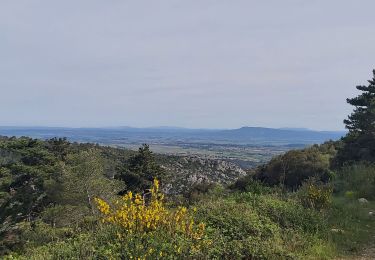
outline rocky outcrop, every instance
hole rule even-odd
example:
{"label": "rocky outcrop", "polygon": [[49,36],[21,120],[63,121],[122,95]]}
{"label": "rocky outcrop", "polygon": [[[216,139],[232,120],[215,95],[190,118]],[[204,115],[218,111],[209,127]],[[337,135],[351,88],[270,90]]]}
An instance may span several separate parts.
{"label": "rocky outcrop", "polygon": [[368,202],[368,200],[364,198],[359,198],[358,201],[360,204],[367,204]]}
{"label": "rocky outcrop", "polygon": [[223,160],[219,160],[194,156],[186,156],[182,157],[177,157],[162,164],[167,173],[167,178],[168,182],[164,187],[164,191],[167,193],[180,193],[193,186],[196,184],[207,183],[213,183],[228,184],[242,176],[247,175],[245,171],[234,163]]}

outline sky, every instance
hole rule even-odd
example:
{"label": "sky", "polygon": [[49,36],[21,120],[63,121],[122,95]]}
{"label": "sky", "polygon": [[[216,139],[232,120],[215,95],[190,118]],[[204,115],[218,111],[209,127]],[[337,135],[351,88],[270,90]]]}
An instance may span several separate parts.
{"label": "sky", "polygon": [[343,119],[353,110],[346,102],[346,98],[358,94],[354,86],[366,84],[375,66],[375,0],[369,0],[272,0],[259,1],[245,0],[160,0],[156,1],[130,0],[0,0],[0,126],[59,126],[82,127],[131,126],[141,127],[158,126],[174,126],[194,128],[236,128],[244,126],[283,127],[302,127],[321,130],[344,130]]}

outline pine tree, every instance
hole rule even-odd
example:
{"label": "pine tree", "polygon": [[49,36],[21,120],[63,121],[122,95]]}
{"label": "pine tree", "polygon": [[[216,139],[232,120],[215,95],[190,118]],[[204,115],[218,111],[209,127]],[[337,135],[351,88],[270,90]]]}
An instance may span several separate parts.
{"label": "pine tree", "polygon": [[119,194],[122,195],[129,191],[143,192],[149,188],[152,184],[153,180],[156,178],[163,181],[163,179],[165,172],[163,168],[157,163],[154,155],[147,144],[143,144],[139,149],[137,153],[128,160],[128,164],[120,169],[118,174],[114,177],[125,182],[126,188],[122,190]]}
{"label": "pine tree", "polygon": [[371,133],[375,133],[375,70],[373,70],[373,79],[368,81],[370,85],[366,86],[356,86],[357,89],[363,92],[363,93],[353,98],[348,98],[347,101],[350,105],[355,106],[355,108],[352,114],[348,116],[348,119],[344,120],[346,127],[352,134]]}
{"label": "pine tree", "polygon": [[349,132],[343,139],[338,151],[338,153],[334,161],[334,165],[339,167],[345,164],[355,162],[362,161],[375,162],[375,70],[373,70],[373,79],[368,81],[369,82],[369,86],[357,86],[356,88],[363,92],[356,97],[347,99],[347,102],[351,105],[355,107],[353,111],[344,122]]}

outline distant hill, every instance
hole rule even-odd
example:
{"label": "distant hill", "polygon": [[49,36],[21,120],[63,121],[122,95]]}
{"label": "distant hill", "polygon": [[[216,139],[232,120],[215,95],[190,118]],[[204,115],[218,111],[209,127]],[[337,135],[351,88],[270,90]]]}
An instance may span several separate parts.
{"label": "distant hill", "polygon": [[280,129],[257,127],[243,127],[238,129],[221,131],[219,134],[223,138],[229,140],[235,141],[256,142],[262,141],[267,142],[285,142],[290,144],[299,143],[305,144],[316,143],[321,143],[328,140],[336,140],[342,137],[346,133],[343,131],[316,131],[305,129]]}
{"label": "distant hill", "polygon": [[36,138],[48,139],[54,137],[65,137],[72,141],[81,142],[92,142],[104,144],[113,144],[117,145],[133,143],[162,143],[166,144],[177,143],[218,143],[223,144],[264,145],[284,145],[305,144],[321,143],[328,140],[337,140],[346,133],[343,131],[316,131],[305,129],[289,129],[285,128],[281,129],[258,127],[244,127],[237,129],[223,130],[193,129],[170,127],[141,128],[125,127],[97,128],[75,128],[53,127],[17,127],[5,126],[0,128],[0,135],[9,136],[28,136]]}

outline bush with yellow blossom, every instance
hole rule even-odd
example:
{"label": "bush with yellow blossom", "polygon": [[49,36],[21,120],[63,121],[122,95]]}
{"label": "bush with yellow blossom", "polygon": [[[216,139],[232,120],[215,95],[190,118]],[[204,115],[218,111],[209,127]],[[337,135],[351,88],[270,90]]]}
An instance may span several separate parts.
{"label": "bush with yellow blossom", "polygon": [[101,199],[97,198],[96,200],[98,208],[102,215],[102,222],[107,223],[112,225],[116,233],[116,242],[109,245],[108,255],[112,257],[118,257],[132,259],[152,259],[164,257],[191,256],[196,256],[203,253],[204,249],[210,242],[204,236],[206,226],[202,223],[196,223],[193,216],[186,207],[179,207],[176,209],[170,209],[166,207],[163,194],[159,190],[159,182],[155,179],[152,187],[150,190],[150,198],[138,194],[134,194],[130,191],[119,200],[115,201],[112,205]]}
{"label": "bush with yellow blossom", "polygon": [[333,190],[331,185],[329,184],[325,184],[318,182],[314,179],[310,179],[305,183],[302,186],[299,192],[299,197],[302,204],[307,207],[312,208],[319,210],[321,210],[328,207],[331,203],[332,195]]}

